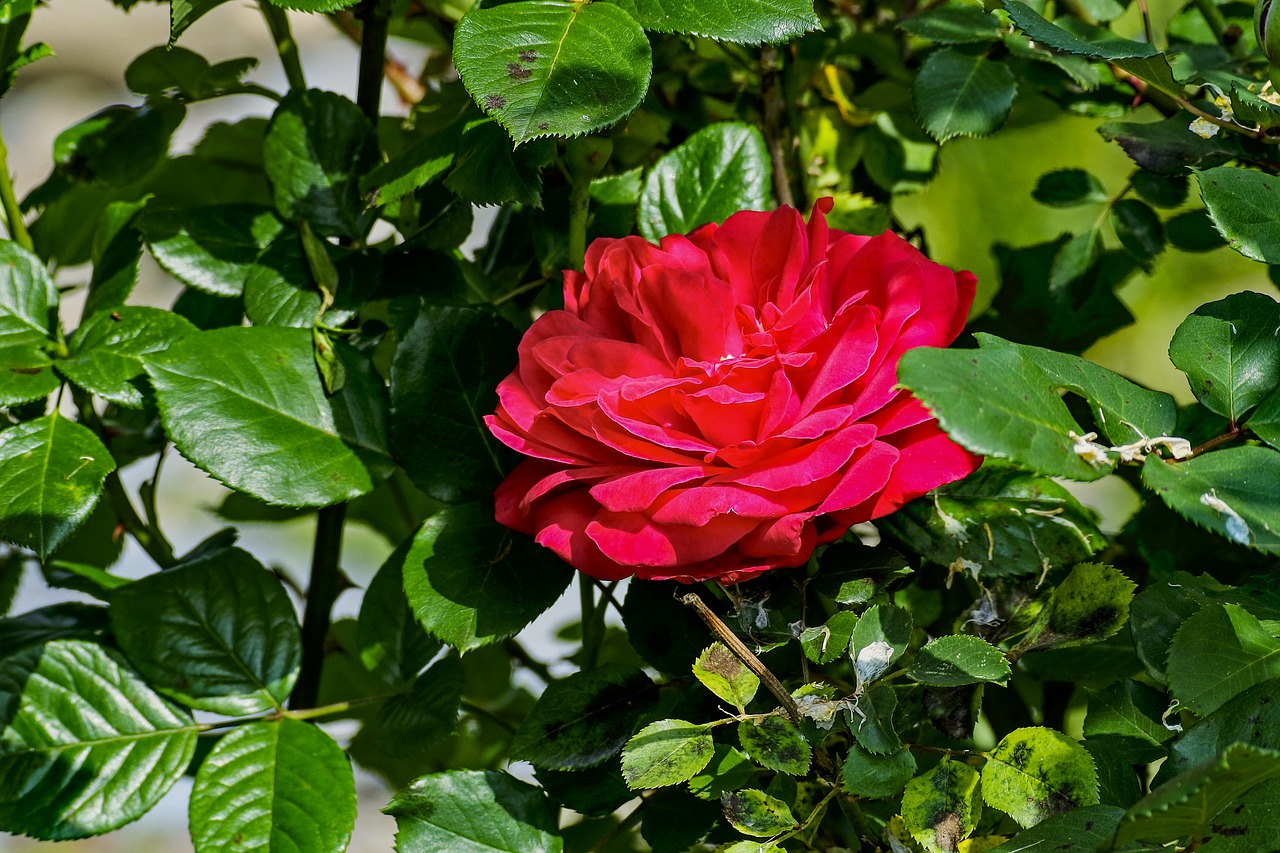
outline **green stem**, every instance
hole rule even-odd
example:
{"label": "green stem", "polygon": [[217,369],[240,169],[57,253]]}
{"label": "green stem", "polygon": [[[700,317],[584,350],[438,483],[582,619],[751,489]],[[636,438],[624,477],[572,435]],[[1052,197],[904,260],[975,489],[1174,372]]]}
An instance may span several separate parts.
{"label": "green stem", "polygon": [[515,639],[509,639],[503,642],[504,650],[514,659],[548,685],[556,680],[545,664],[533,657]]}
{"label": "green stem", "polygon": [[580,271],[584,270],[587,228],[589,215],[591,175],[582,170],[574,170],[571,181],[569,203],[568,244],[569,261],[574,270]]}
{"label": "green stem", "polygon": [[3,141],[3,134],[0,132],[0,203],[3,207],[9,233],[12,240],[29,251],[34,251],[34,245],[26,226],[13,187],[7,161],[7,150]]}
{"label": "green stem", "polygon": [[1221,11],[1213,0],[1194,0],[1194,4],[1208,25],[1219,44],[1233,53],[1237,52],[1236,47],[1239,42],[1238,38],[1234,43],[1228,44],[1227,33],[1230,26]]}
{"label": "green stem", "polygon": [[306,84],[297,43],[292,34],[286,11],[267,0],[259,0],[259,7],[275,44],[291,89],[306,89]]}
{"label": "green stem", "polygon": [[513,734],[517,731],[517,727],[511,723],[503,719],[493,712],[479,705],[464,699],[461,703],[461,709],[465,712],[473,716],[485,719],[504,729],[509,734]]}
{"label": "green stem", "polygon": [[369,119],[376,123],[380,113],[380,102],[383,82],[390,13],[390,9],[386,0],[364,0],[360,8],[359,16],[363,22],[358,75],[357,104]]}
{"label": "green stem", "polygon": [[197,730],[203,732],[235,727],[265,721],[272,721],[287,718],[299,720],[308,720],[345,713],[358,707],[384,702],[389,699],[393,698],[393,694],[359,698],[307,709],[295,710],[277,710],[258,715],[196,725]]}
{"label": "green stem", "polygon": [[762,48],[760,63],[763,106],[763,119],[762,128],[772,165],[774,189],[779,205],[795,206],[795,200],[788,175],[786,150],[790,147],[790,135],[784,127],[784,116],[786,112],[786,104],[779,78],[781,67],[777,46],[768,45]]}
{"label": "green stem", "polygon": [[[582,650],[581,670],[591,670],[596,666],[602,632],[598,632],[597,610],[592,579],[583,573],[578,573],[581,612]],[[601,601],[598,610],[604,611],[604,605]]]}
{"label": "green stem", "polygon": [[302,654],[301,669],[290,699],[290,707],[296,710],[312,708],[317,700],[333,605],[341,589],[341,574],[338,565],[347,506],[343,503],[319,509],[317,520],[312,563],[306,598],[302,630]]}

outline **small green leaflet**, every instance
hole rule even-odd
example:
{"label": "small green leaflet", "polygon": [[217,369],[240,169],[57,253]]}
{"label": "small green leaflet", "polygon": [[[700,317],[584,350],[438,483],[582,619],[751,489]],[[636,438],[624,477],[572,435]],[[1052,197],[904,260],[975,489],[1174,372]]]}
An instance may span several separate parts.
{"label": "small green leaflet", "polygon": [[1127,622],[1136,584],[1114,567],[1093,563],[1080,563],[1073,568],[1068,576],[1054,588],[1048,602],[1013,652],[1019,655],[1032,650],[1077,646],[1101,641],[1117,633]]}
{"label": "small green leaflet", "polygon": [[692,674],[717,697],[743,710],[755,695],[759,685],[759,678],[753,673],[722,643],[716,642],[705,649],[694,663]]}
{"label": "small green leaflet", "polygon": [[459,770],[421,776],[396,795],[384,810],[397,821],[395,848],[399,853],[436,853],[458,849],[459,838],[467,839],[467,850],[488,853],[561,853],[564,841],[558,835],[556,815],[542,790],[500,771],[465,771]]}
{"label": "small green leaflet", "polygon": [[1236,543],[1267,553],[1280,550],[1280,451],[1258,446],[1242,446],[1219,449],[1178,463],[1167,462],[1152,456],[1143,464],[1142,477],[1145,484],[1183,517]]}
{"label": "small green leaflet", "polygon": [[1263,294],[1246,291],[1200,306],[1180,324],[1170,343],[1169,355],[1174,364],[1185,373],[1196,396],[1209,409],[1236,423],[1280,384],[1280,362],[1275,357],[1280,326],[1280,303]]}
{"label": "small green leaflet", "polygon": [[1006,812],[1023,827],[1032,826],[1047,818],[1081,806],[1097,805],[1099,801],[1097,772],[1092,758],[1080,744],[1061,733],[1043,727],[1028,727],[1013,731],[998,743],[982,771],[982,795],[988,805]]}
{"label": "small green leaflet", "polygon": [[998,129],[1008,114],[1017,90],[1017,80],[1007,64],[952,48],[943,48],[931,54],[925,61],[912,84],[913,100],[916,112],[926,130],[940,142],[959,136],[983,136]]}
{"label": "small green leaflet", "polygon": [[875,755],[862,748],[855,740],[849,744],[849,750],[841,769],[843,791],[855,796],[871,798],[884,798],[896,796],[915,774],[918,765],[909,747],[887,755]]}
{"label": "small green leaflet", "polygon": [[1182,705],[1203,716],[1217,710],[1238,694],[1258,683],[1280,677],[1280,641],[1272,637],[1255,616],[1236,604],[1208,604],[1185,621],[1174,637],[1169,654],[1168,669],[1170,692]]}
{"label": "small green leaflet", "polygon": [[655,722],[647,726],[628,741],[622,755],[622,772],[628,787],[634,790],[667,786],[687,781],[707,765],[713,754],[713,743],[708,727],[680,720],[668,719]]}
{"label": "small green leaflet", "polygon": [[944,757],[942,761],[931,770],[907,783],[901,810],[902,819],[914,839],[921,844],[928,853],[954,853],[960,841],[972,833],[981,816],[982,800],[979,794],[979,772],[966,764]]}
{"label": "small green leaflet", "polygon": [[797,823],[786,803],[759,790],[749,788],[722,795],[721,802],[724,815],[729,824],[743,834],[759,838],[767,838],[794,829]]}
{"label": "small green leaflet", "polygon": [[771,715],[759,720],[743,720],[738,727],[739,740],[744,750],[755,762],[768,769],[794,776],[802,776],[809,771],[812,749],[798,729],[788,720],[776,715]]}
{"label": "small green leaflet", "polygon": [[908,677],[920,683],[939,687],[956,686],[973,683],[988,682],[1004,683],[1011,673],[1008,661],[1000,650],[980,638],[961,634],[950,634],[930,641],[918,654],[916,659],[906,671]]}
{"label": "small green leaflet", "polygon": [[734,0],[730,2],[696,3],[679,0],[610,0],[629,13],[644,29],[659,32],[687,33],[717,40],[745,44],[782,43],[820,28],[821,24],[814,13],[812,0]]}
{"label": "small green leaflet", "polygon": [[1233,166],[1218,166],[1197,173],[1202,199],[1214,225],[1233,249],[1249,258],[1271,264],[1280,264],[1280,218],[1276,214],[1276,194],[1280,189],[1280,182],[1273,176],[1256,171]]}

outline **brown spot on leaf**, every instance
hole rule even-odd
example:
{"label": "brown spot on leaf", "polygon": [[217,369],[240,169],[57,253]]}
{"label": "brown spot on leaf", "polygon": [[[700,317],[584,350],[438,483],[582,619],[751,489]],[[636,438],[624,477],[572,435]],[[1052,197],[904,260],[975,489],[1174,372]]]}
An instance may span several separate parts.
{"label": "brown spot on leaf", "polygon": [[22,375],[35,375],[40,373],[42,368],[32,368],[14,367],[10,368],[11,372]]}
{"label": "brown spot on leaf", "polygon": [[542,122],[538,124],[538,130],[545,130],[549,129],[549,122]]}
{"label": "brown spot on leaf", "polygon": [[532,63],[536,61],[538,57],[537,50],[527,49],[519,52],[518,57],[520,62],[525,63]]}
{"label": "brown spot on leaf", "polygon": [[484,99],[484,108],[487,110],[496,110],[501,109],[506,106],[506,98],[500,95],[487,95]]}
{"label": "brown spot on leaf", "polygon": [[532,71],[516,63],[508,63],[507,68],[507,74],[510,79],[517,82],[523,82],[528,80],[532,75]]}

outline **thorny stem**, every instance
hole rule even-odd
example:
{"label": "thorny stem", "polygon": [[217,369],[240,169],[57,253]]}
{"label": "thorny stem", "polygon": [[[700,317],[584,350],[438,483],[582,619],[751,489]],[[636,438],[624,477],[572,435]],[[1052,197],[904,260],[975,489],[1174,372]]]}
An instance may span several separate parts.
{"label": "thorny stem", "polygon": [[794,700],[778,679],[705,603],[697,593],[689,593],[680,598],[682,603],[693,608],[698,615],[717,637],[746,667],[752,671],[775,697],[786,712],[793,723],[799,725],[802,721],[802,716]]}
{"label": "thorny stem", "polygon": [[258,4],[281,60],[287,80],[291,89],[306,89],[306,84],[297,43],[292,34],[286,12],[267,0],[259,0]]}
{"label": "thorny stem", "polygon": [[8,230],[12,240],[28,251],[34,251],[34,244],[25,224],[16,196],[7,164],[7,149],[4,144],[2,134],[0,134],[0,204],[2,204]]}
{"label": "thorny stem", "polygon": [[762,48],[760,61],[763,104],[763,133],[770,156],[772,166],[774,190],[779,204],[794,207],[795,201],[789,180],[784,145],[782,121],[785,105],[779,78],[780,67],[777,46],[769,45]]}
{"label": "thorny stem", "polygon": [[317,699],[330,624],[332,607],[341,589],[342,577],[338,565],[347,506],[342,503],[319,509],[310,576],[306,596],[302,630],[302,658],[300,672],[289,702],[293,709],[304,709],[313,707]]}

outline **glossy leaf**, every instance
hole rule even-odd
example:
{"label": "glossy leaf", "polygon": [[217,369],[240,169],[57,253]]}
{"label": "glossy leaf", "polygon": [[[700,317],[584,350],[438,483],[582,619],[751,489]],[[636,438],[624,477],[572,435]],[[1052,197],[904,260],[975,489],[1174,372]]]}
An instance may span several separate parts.
{"label": "glossy leaf", "polygon": [[1080,744],[1065,735],[1047,728],[1031,727],[1016,730],[1007,735],[996,745],[982,771],[982,795],[987,804],[1005,812],[1023,827],[1032,826],[1047,818],[1084,806],[1098,805],[1099,800],[1097,772],[1092,758]]}
{"label": "glossy leaf", "polygon": [[391,425],[398,458],[415,484],[432,497],[451,504],[490,494],[503,473],[505,452],[483,423],[497,406],[496,386],[513,367],[519,337],[511,324],[490,310],[470,307],[425,306],[397,350],[391,372]]}
{"label": "glossy leaf", "polygon": [[556,0],[528,0],[517,6],[475,7],[460,21],[454,40],[454,63],[476,103],[506,128],[517,145],[542,136],[577,136],[614,124],[637,108],[647,89],[652,67],[651,47],[639,24],[618,6],[608,3],[578,4]]}
{"label": "glossy leaf", "polygon": [[799,638],[805,657],[816,663],[831,663],[847,653],[854,629],[858,622],[858,615],[852,611],[842,610],[837,612],[822,626],[806,628]]}
{"label": "glossy leaf", "polygon": [[1149,456],[1142,469],[1143,482],[1183,517],[1238,544],[1268,553],[1280,550],[1280,452],[1264,447],[1245,446],[1221,449],[1178,463],[1167,462]]}
{"label": "glossy leaf", "polygon": [[1206,606],[1184,622],[1174,637],[1169,654],[1168,672],[1171,694],[1184,706],[1203,716],[1211,713],[1240,693],[1258,683],[1280,677],[1280,643],[1260,624],[1259,619],[1235,604],[1211,605]]}
{"label": "glossy leaf", "polygon": [[703,651],[693,665],[693,675],[716,696],[738,708],[744,708],[755,695],[760,683],[758,677],[722,643],[716,642]]}
{"label": "glossy leaf", "polygon": [[301,655],[301,637],[293,606],[279,581],[246,552],[234,547],[131,583],[112,592],[110,610],[114,634],[130,661],[152,686],[189,707],[236,716],[283,707],[297,676]]}
{"label": "glossy leaf", "polygon": [[940,142],[959,136],[984,136],[999,128],[1008,114],[1017,90],[1017,80],[1006,64],[950,48],[943,48],[931,54],[925,61],[912,84],[913,100],[917,114],[926,130]]}
{"label": "glossy leaf", "polygon": [[11,405],[46,396],[57,388],[59,383],[49,366],[50,360],[44,349],[51,345],[51,334],[59,302],[57,290],[45,266],[36,256],[12,242],[0,239],[0,405]]}
{"label": "glossy leaf", "polygon": [[910,613],[904,608],[888,605],[874,605],[863,612],[853,632],[850,648],[859,682],[868,683],[884,675],[906,650],[911,638],[913,623]]}
{"label": "glossy leaf", "polygon": [[668,786],[687,781],[707,766],[713,755],[713,744],[710,732],[707,727],[675,719],[659,720],[648,725],[627,742],[622,755],[623,776],[628,786],[634,790]]}
{"label": "glossy leaf", "polygon": [[340,853],[346,849],[356,818],[356,794],[351,765],[340,747],[320,729],[310,723],[286,718],[242,726],[219,740],[197,771],[189,806],[191,834],[196,853],[213,853],[238,848],[246,850],[304,850],[319,853]]}
{"label": "glossy leaf", "polygon": [[1215,226],[1233,249],[1251,259],[1271,264],[1280,263],[1280,217],[1276,216],[1275,198],[1280,186],[1275,177],[1257,171],[1231,166],[1220,166],[1199,172],[1197,176],[1204,204]]}
{"label": "glossy leaf", "polygon": [[144,374],[143,357],[166,349],[173,343],[198,330],[178,314],[149,307],[123,306],[114,310],[95,313],[77,330],[70,342],[70,357],[58,361],[58,370],[79,386],[108,401],[130,408],[142,407],[144,398],[135,381]]}
{"label": "glossy leaf", "polygon": [[388,753],[403,756],[419,756],[438,742],[455,733],[462,697],[464,674],[463,668],[457,656],[450,655],[441,658],[414,679],[408,690],[390,698],[379,709],[375,731]]}
{"label": "glossy leaf", "polygon": [[1280,364],[1274,358],[1276,329],[1280,327],[1280,304],[1270,297],[1259,293],[1242,292],[1202,306],[1184,320],[1175,333],[1169,347],[1170,358],[1179,369],[1186,373],[1194,393],[1209,409],[1235,422],[1261,401],[1280,384]]}
{"label": "glossy leaf", "polygon": [[238,204],[176,209],[147,209],[138,222],[149,250],[160,266],[184,284],[210,294],[222,296],[238,296],[244,291],[246,280],[261,273],[258,266],[270,267],[272,258],[261,258],[270,245],[283,234],[290,234],[295,241],[297,234],[289,231],[272,210],[254,205]]}
{"label": "glossy leaf", "polygon": [[764,210],[770,206],[772,168],[762,135],[756,128],[736,122],[719,122],[703,128],[660,158],[649,172],[639,201],[638,228],[641,235],[654,243],[667,234],[682,234],[708,223],[719,223],[739,210]]}
{"label": "glossy leaf", "polygon": [[1128,621],[1129,611],[1136,587],[1133,581],[1113,567],[1092,563],[1081,563],[1074,567],[1068,576],[1055,587],[1047,603],[1017,648],[1021,652],[1037,649],[1061,648],[1098,642],[1117,633]]}
{"label": "glossy leaf", "polygon": [[400,853],[432,853],[443,850],[455,850],[464,853],[560,853],[564,845],[557,833],[556,817],[541,790],[500,771],[468,771],[458,770],[422,776],[396,795],[383,810],[397,821],[396,850]]}
{"label": "glossy leaf", "polygon": [[326,395],[314,365],[310,331],[303,329],[272,327],[253,328],[233,327],[192,334],[165,351],[148,357],[145,364],[154,386],[165,431],[184,456],[226,484],[271,504],[291,506],[323,506],[363,495],[390,474],[392,464],[387,451],[382,392],[367,369],[349,369],[346,387],[331,397]]}
{"label": "glossy leaf", "polygon": [[1004,683],[1010,677],[1010,668],[1008,662],[1000,651],[989,643],[977,637],[959,634],[941,636],[931,641],[921,649],[915,660],[906,671],[908,677],[920,683],[942,687],[984,682]]}
{"label": "glossy leaf", "polygon": [[641,718],[657,704],[657,688],[643,671],[619,664],[606,663],[593,670],[580,672],[549,685],[520,726],[511,743],[510,754],[513,759],[524,759],[538,767],[565,770],[586,768],[600,763],[618,752],[631,735]]}
{"label": "glossy leaf", "polygon": [[263,167],[273,187],[277,208],[285,219],[294,222],[304,219],[322,236],[364,237],[374,220],[376,211],[368,210],[359,186],[361,177],[381,162],[374,128],[356,105],[340,95],[313,89],[291,91],[278,106],[268,127],[263,150]]}
{"label": "glossy leaf", "polygon": [[0,619],[0,657],[7,657],[25,648],[61,639],[99,640],[108,630],[107,608],[76,602],[61,602]]}
{"label": "glossy leaf", "polygon": [[999,38],[1000,23],[980,7],[969,3],[949,0],[901,22],[898,27],[912,35],[940,43],[976,43],[994,41]]}
{"label": "glossy leaf", "polygon": [[979,794],[979,772],[966,764],[944,757],[942,761],[931,770],[907,783],[901,808],[902,819],[911,835],[929,853],[953,853],[961,841],[972,833],[981,815],[982,800]]}
{"label": "glossy leaf", "polygon": [[43,560],[63,544],[88,517],[99,499],[105,477],[115,469],[115,462],[108,450],[90,430],[55,413],[0,430],[0,539],[33,549]]}
{"label": "glossy leaf", "polygon": [[170,25],[169,44],[173,44],[189,27],[208,12],[228,1],[226,0],[172,0],[170,15]]}
{"label": "glossy leaf", "polygon": [[1168,705],[1167,696],[1137,681],[1123,680],[1110,687],[1090,694],[1083,732],[1087,739],[1107,743],[1109,751],[1123,753],[1129,764],[1144,764],[1165,756],[1167,750],[1161,745],[1173,737],[1173,732],[1166,728],[1161,718]]}
{"label": "glossy leaf", "polygon": [[802,776],[809,771],[812,749],[798,729],[788,720],[772,714],[759,720],[743,720],[738,727],[739,743],[754,762],[768,769],[794,776]]}
{"label": "glossy leaf", "polygon": [[627,12],[645,29],[660,32],[687,33],[717,40],[746,44],[781,43],[821,28],[811,0],[733,0],[729,2],[709,4],[679,2],[679,0],[611,0]]}
{"label": "glossy leaf", "polygon": [[79,640],[56,640],[0,659],[0,830],[52,841],[81,838],[113,830],[140,817],[157,803],[186,770],[196,747],[196,728],[189,716],[157,695],[114,654],[97,645]]}
{"label": "glossy leaf", "polygon": [[1016,835],[1014,839],[990,849],[987,853],[1020,853],[1029,849],[1026,845],[1040,845],[1059,853],[1093,853],[1112,836],[1124,813],[1123,809],[1106,805],[1094,805],[1075,809],[1042,821]]}
{"label": "glossy leaf", "polygon": [[897,705],[897,695],[893,687],[888,684],[876,684],[857,696],[849,713],[849,725],[858,743],[869,752],[880,755],[896,752],[903,745],[894,727],[894,715]]}
{"label": "glossy leaf", "polygon": [[430,634],[466,652],[515,634],[554,603],[572,579],[572,571],[549,552],[525,537],[514,537],[493,521],[491,505],[465,504],[443,510],[426,521],[415,536],[414,543],[404,562],[404,590],[416,618]]}

